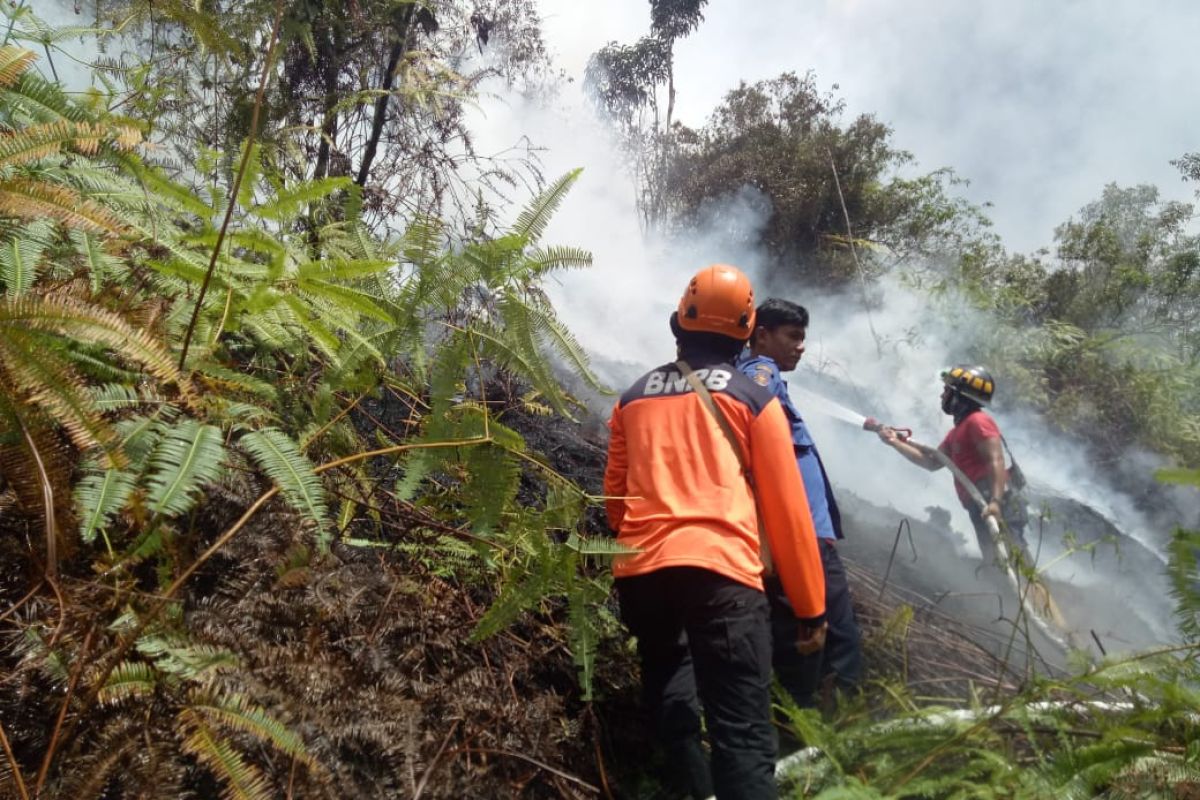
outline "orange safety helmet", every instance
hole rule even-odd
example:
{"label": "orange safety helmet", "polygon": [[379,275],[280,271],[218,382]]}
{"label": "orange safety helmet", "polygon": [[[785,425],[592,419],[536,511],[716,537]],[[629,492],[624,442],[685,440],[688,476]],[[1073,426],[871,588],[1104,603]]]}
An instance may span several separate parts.
{"label": "orange safety helmet", "polygon": [[753,290],[749,278],[736,267],[723,264],[713,264],[701,270],[692,278],[679,302],[677,313],[677,324],[684,331],[717,333],[743,342],[749,338],[754,329],[755,307]]}

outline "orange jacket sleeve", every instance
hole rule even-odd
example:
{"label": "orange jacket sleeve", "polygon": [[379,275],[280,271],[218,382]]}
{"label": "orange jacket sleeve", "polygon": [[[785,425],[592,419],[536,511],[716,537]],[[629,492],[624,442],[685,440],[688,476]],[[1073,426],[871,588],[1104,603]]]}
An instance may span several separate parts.
{"label": "orange jacket sleeve", "polygon": [[609,497],[605,504],[609,527],[614,531],[618,531],[625,512],[625,502],[622,498],[627,495],[627,472],[628,464],[625,435],[621,419],[621,408],[619,402],[614,408],[609,424],[610,435],[604,481],[604,494]]}
{"label": "orange jacket sleeve", "polygon": [[817,540],[803,483],[795,457],[790,430],[782,407],[776,398],[754,420],[751,430],[751,468],[754,476],[760,518],[767,535],[775,568],[797,617],[807,621],[818,621],[825,614],[825,591],[824,576]]}

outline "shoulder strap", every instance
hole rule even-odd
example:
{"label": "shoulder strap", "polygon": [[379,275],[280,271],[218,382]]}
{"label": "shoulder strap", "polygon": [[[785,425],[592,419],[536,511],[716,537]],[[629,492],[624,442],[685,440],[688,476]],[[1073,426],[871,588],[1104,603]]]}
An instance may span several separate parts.
{"label": "shoulder strap", "polygon": [[1013,454],[1007,443],[1007,442],[1003,434],[1000,434],[1000,438],[1002,442],[1003,446],[1005,450],[1008,454],[1010,462],[1015,467],[1017,463]]}
{"label": "shoulder strap", "polygon": [[675,363],[683,375],[707,409],[715,419],[724,436],[729,443],[744,474],[753,486],[752,474],[742,449],[728,419],[718,406],[704,383],[700,380],[687,362],[681,359]]}
{"label": "shoulder strap", "polygon": [[[675,364],[706,408],[714,418],[733,451],[756,502],[757,498],[752,472],[729,420],[717,405],[711,393],[685,360],[679,359]],[[774,567],[767,537],[760,520],[759,528],[760,556],[766,574],[774,574]]]}

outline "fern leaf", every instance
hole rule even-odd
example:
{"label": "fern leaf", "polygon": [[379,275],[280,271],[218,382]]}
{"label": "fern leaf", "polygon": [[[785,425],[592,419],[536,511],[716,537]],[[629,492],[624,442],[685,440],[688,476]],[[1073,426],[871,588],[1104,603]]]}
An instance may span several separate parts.
{"label": "fern leaf", "polygon": [[504,448],[489,444],[472,447],[467,453],[467,468],[470,476],[463,488],[463,499],[466,505],[465,514],[477,532],[489,532],[498,527],[503,514],[516,495],[520,476],[520,465]]}
{"label": "fern leaf", "polygon": [[244,696],[237,694],[215,699],[205,703],[197,703],[192,707],[212,722],[224,728],[248,734],[273,746],[282,753],[311,766],[316,763],[307,750],[300,736],[281,722],[273,718],[262,708],[253,704]]}
{"label": "fern leaf", "polygon": [[579,269],[589,267],[594,263],[590,252],[577,248],[558,246],[553,246],[546,248],[535,248],[528,253],[526,258],[527,266],[532,277],[539,277],[552,271],[564,269]]}
{"label": "fern leaf", "polygon": [[506,304],[520,303],[531,319],[535,336],[542,342],[549,345],[552,351],[564,358],[587,383],[594,390],[606,393],[612,393],[600,381],[591,370],[588,356],[573,335],[557,317],[549,305],[540,303],[530,304],[524,302],[514,295],[506,299]]}
{"label": "fern leaf", "polygon": [[[290,320],[303,329],[308,335],[316,346],[333,362],[337,363],[337,354],[342,341],[319,320],[315,318],[314,309],[302,299],[293,294],[286,294],[281,297],[282,305],[290,311]],[[262,320],[253,320],[250,325],[261,331]]]}
{"label": "fern leaf", "polygon": [[593,683],[597,648],[602,635],[595,606],[604,602],[609,596],[608,587],[579,575],[577,558],[564,559],[560,568],[563,579],[567,582],[568,616],[568,640],[573,660],[578,670],[584,701],[593,700]]}
{"label": "fern leaf", "polygon": [[137,642],[137,648],[140,653],[154,660],[156,668],[162,673],[191,681],[201,680],[210,671],[238,667],[240,663],[236,656],[228,650],[218,647],[196,643],[182,637],[174,638],[163,636],[151,635],[140,638]]}
{"label": "fern leaf", "polygon": [[116,133],[97,123],[60,120],[53,122],[27,126],[11,132],[0,134],[0,168],[36,161],[58,154],[65,147],[72,146],[84,155],[96,155],[102,141],[113,138]]}
{"label": "fern leaf", "polygon": [[201,385],[227,391],[241,391],[271,400],[277,399],[277,390],[276,386],[251,374],[231,369],[211,361],[201,361],[193,366],[197,380]]}
{"label": "fern leaf", "polygon": [[[260,143],[254,139],[247,139],[239,150],[239,158],[245,160],[245,170],[238,188],[236,200],[237,205],[243,208],[249,208],[253,200],[254,190],[263,171],[263,155]],[[246,147],[251,148],[247,157]]]}
{"label": "fern leaf", "polygon": [[171,356],[161,344],[145,331],[135,329],[115,313],[66,298],[47,297],[43,298],[24,297],[8,302],[0,301],[0,329],[7,327],[50,333],[72,338],[82,343],[104,346],[145,367],[159,380],[177,385],[186,402],[192,399],[191,383],[179,373]]}
{"label": "fern leaf", "polygon": [[493,604],[481,617],[470,635],[470,640],[478,642],[496,634],[516,620],[522,612],[539,604],[551,587],[550,576],[542,571],[531,571],[515,580],[511,581],[501,589],[500,595]]}
{"label": "fern leaf", "polygon": [[[10,327],[5,336],[0,336],[0,366],[9,372],[22,395],[61,425],[76,445],[83,450],[93,447],[103,447],[111,466],[120,466],[123,460],[116,442],[115,432],[99,415],[93,406],[85,385],[75,370],[50,348],[40,347],[36,339]],[[0,301],[0,315],[5,305]],[[0,324],[0,331],[4,331],[6,326]]]}
{"label": "fern leaf", "polygon": [[220,430],[213,426],[202,424],[195,420],[186,419],[166,430],[166,435],[158,443],[150,460],[152,472],[148,482],[148,505],[154,513],[172,516],[184,514],[190,509],[204,486],[219,479],[222,473],[225,453]]}
{"label": "fern leaf", "polygon": [[175,417],[176,411],[169,407],[163,407],[151,415],[137,416],[119,421],[116,426],[121,442],[122,449],[129,458],[132,464],[141,467],[147,460],[155,447],[161,439],[165,429],[163,423]]}
{"label": "fern leaf", "polygon": [[9,45],[0,48],[0,87],[6,87],[14,84],[36,59],[35,53],[20,47]]}
{"label": "fern leaf", "polygon": [[78,230],[72,230],[70,236],[77,252],[82,258],[84,265],[87,269],[93,292],[98,294],[105,280],[123,268],[123,262],[104,251],[97,236]]}
{"label": "fern leaf", "polygon": [[550,219],[582,172],[581,168],[570,171],[556,180],[521,212],[511,232],[531,243],[538,242]]}
{"label": "fern leaf", "polygon": [[112,671],[98,695],[99,702],[109,705],[117,704],[129,698],[153,694],[159,683],[159,676],[153,667],[143,662],[124,661],[117,665]]}
{"label": "fern leaf", "polygon": [[147,192],[176,210],[191,214],[201,220],[210,220],[214,214],[213,208],[197,198],[192,191],[169,179],[158,169],[132,158],[128,163],[131,171]]}
{"label": "fern leaf", "polygon": [[349,188],[354,182],[347,177],[332,177],[313,180],[303,183],[279,193],[268,201],[254,208],[251,212],[260,218],[276,221],[284,221],[303,211],[307,205],[319,202],[337,191]]}
{"label": "fern leaf", "polygon": [[87,117],[82,109],[72,103],[57,83],[45,79],[33,72],[26,72],[13,84],[6,86],[0,86],[0,107],[15,121],[30,123],[42,123],[63,120],[82,121]]}
{"label": "fern leaf", "polygon": [[69,227],[89,232],[120,236],[126,234],[126,227],[109,211],[84,198],[72,189],[42,181],[24,178],[13,178],[0,182],[0,210],[13,216],[27,220],[54,219]]}
{"label": "fern leaf", "polygon": [[630,554],[639,552],[638,550],[619,543],[616,539],[607,537],[585,537],[573,533],[564,545],[582,555],[611,556]]}
{"label": "fern leaf", "polygon": [[143,402],[135,389],[119,383],[114,383],[98,387],[94,387],[89,390],[92,406],[100,413],[115,411],[135,407]]}
{"label": "fern leaf", "polygon": [[110,469],[101,474],[88,474],[75,487],[75,498],[81,522],[80,534],[83,541],[90,543],[95,539],[97,533],[106,525],[109,518],[124,506],[135,487],[135,477],[119,470]]}
{"label": "fern leaf", "polygon": [[223,786],[223,796],[229,800],[270,800],[275,796],[266,778],[256,767],[247,763],[227,739],[219,736],[212,730],[198,711],[192,708],[185,708],[178,715],[180,726],[187,734],[183,744],[184,749],[196,757],[198,761],[212,771]]}
{"label": "fern leaf", "polygon": [[246,434],[239,439],[239,444],[280,490],[285,500],[297,511],[315,523],[319,530],[324,531],[327,526],[327,508],[324,488],[318,475],[314,473],[312,464],[299,448],[293,439],[278,429],[266,429]]}
{"label": "fern leaf", "polygon": [[385,273],[393,266],[392,262],[378,259],[328,259],[319,261],[309,261],[299,264],[297,270],[297,277],[303,280],[321,280],[350,281]]}
{"label": "fern leaf", "polygon": [[0,280],[3,280],[5,293],[10,296],[23,295],[36,282],[38,265],[50,241],[51,230],[45,224],[35,223],[17,232],[12,238],[0,245]]}
{"label": "fern leaf", "polygon": [[[331,300],[341,308],[385,322],[391,322],[392,316],[382,308],[366,293],[356,289],[327,282],[309,279],[298,281],[298,288],[305,292]],[[352,321],[346,320],[345,324],[338,326],[345,328],[354,328]]]}

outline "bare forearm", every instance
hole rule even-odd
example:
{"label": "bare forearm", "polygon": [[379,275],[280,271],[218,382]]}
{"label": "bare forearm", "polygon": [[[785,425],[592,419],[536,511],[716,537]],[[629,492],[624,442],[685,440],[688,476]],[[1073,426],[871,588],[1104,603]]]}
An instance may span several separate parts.
{"label": "bare forearm", "polygon": [[911,462],[927,470],[934,471],[941,467],[940,462],[926,449],[904,441],[896,440],[889,443],[893,448]]}

